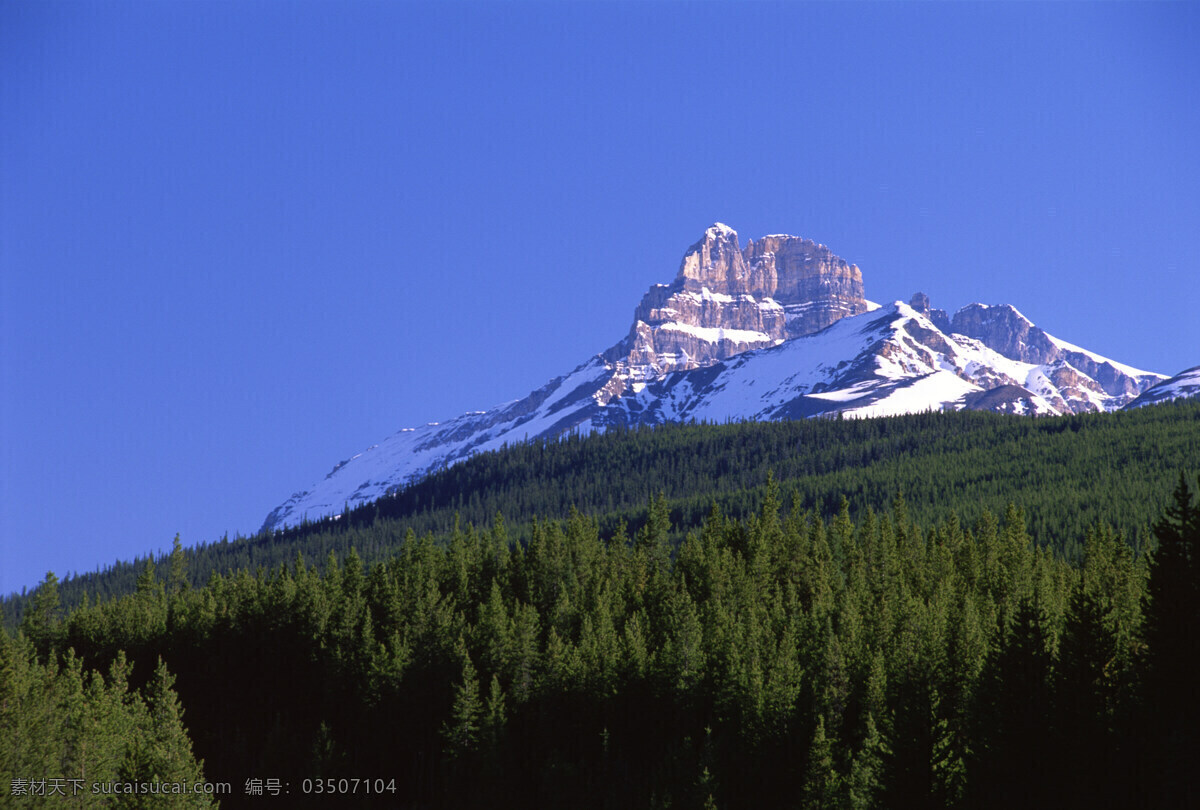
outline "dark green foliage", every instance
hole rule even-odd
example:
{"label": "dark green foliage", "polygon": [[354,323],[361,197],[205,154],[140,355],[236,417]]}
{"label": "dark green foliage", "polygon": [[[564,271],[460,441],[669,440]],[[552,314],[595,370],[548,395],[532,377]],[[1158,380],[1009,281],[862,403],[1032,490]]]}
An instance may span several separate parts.
{"label": "dark green foliage", "polygon": [[20,626],[23,633],[36,644],[48,645],[54,636],[60,620],[60,600],[57,576],[52,572],[47,572],[46,577],[32,596],[21,620]]}
{"label": "dark green foliage", "polygon": [[[189,788],[203,779],[202,764],[194,758],[171,675],[160,661],[149,686],[139,691],[129,687],[130,668],[123,653],[114,658],[105,678],[97,671],[85,671],[81,659],[68,649],[60,661],[39,662],[28,638],[0,633],[0,806],[33,807],[85,806],[102,807],[202,808],[215,806],[210,796],[199,793],[175,794],[91,794],[93,783],[186,783]],[[59,780],[60,795],[44,785],[40,795],[32,795],[28,783],[33,780]],[[68,780],[80,780],[76,789]]]}
{"label": "dark green foliage", "polygon": [[1159,801],[1164,806],[1190,806],[1200,802],[1200,782],[1195,767],[1200,758],[1200,699],[1195,682],[1196,645],[1200,635],[1200,505],[1195,504],[1185,476],[1181,473],[1171,504],[1154,527],[1158,545],[1151,560],[1144,633],[1146,648],[1143,689],[1148,737],[1157,742],[1150,762]]}
{"label": "dark green foliage", "polygon": [[1118,744],[1129,739],[1118,733],[1116,710],[1122,697],[1121,682],[1125,674],[1119,666],[1117,636],[1106,615],[1099,595],[1079,585],[1074,591],[1061,642],[1058,662],[1054,672],[1056,705],[1047,730],[1052,734],[1053,767],[1062,776],[1057,804],[1066,807],[1095,808],[1128,806],[1130,798],[1121,796],[1122,781],[1114,776],[1121,772],[1121,759]]}
{"label": "dark green foliage", "polygon": [[970,773],[970,806],[1003,808],[1037,806],[1053,793],[1054,766],[1054,751],[1050,745],[1051,711],[1051,658],[1041,612],[1032,600],[1023,600],[1014,614],[1011,627],[989,655],[979,682],[973,752]]}
{"label": "dark green foliage", "polygon": [[[76,607],[62,617],[52,575],[27,603],[22,636],[3,639],[0,720],[5,722],[0,765],[83,767],[120,775],[200,773],[241,786],[247,778],[271,776],[298,786],[305,778],[369,776],[395,780],[396,793],[355,797],[354,806],[511,806],[630,807],[772,807],[1186,806],[1193,784],[1181,765],[1195,746],[1195,727],[1176,719],[1196,710],[1180,655],[1197,633],[1198,508],[1183,484],[1157,530],[1159,545],[1151,567],[1110,528],[1100,524],[1057,539],[1057,554],[1038,543],[1043,508],[948,497],[952,510],[920,485],[832,499],[807,489],[807,480],[766,473],[759,488],[694,495],[663,485],[642,491],[642,509],[595,513],[565,508],[557,519],[450,521],[441,535],[405,531],[390,557],[382,554],[398,524],[386,520],[301,536],[379,541],[367,548],[328,546],[320,569],[292,547],[288,561],[186,584],[195,557],[176,546],[163,584],[151,559],[127,594]],[[688,428],[646,433],[649,453],[669,453]],[[702,444],[729,430],[746,440],[747,426],[691,428]],[[635,478],[648,460],[629,449],[624,461]],[[588,444],[540,445],[548,459]],[[288,806],[328,804],[293,792]],[[234,796],[222,803],[234,807],[265,801]],[[621,491],[619,464],[607,476]]]}
{"label": "dark green foliage", "polygon": [[[887,510],[898,492],[904,492],[909,519],[931,524],[957,514],[964,524],[974,523],[985,509],[1001,516],[1009,501],[1023,505],[1034,541],[1080,560],[1086,529],[1099,524],[1111,525],[1137,550],[1150,541],[1149,527],[1159,516],[1178,470],[1200,457],[1200,402],[1190,400],[1116,413],[1033,419],[978,412],[933,413],[875,419],[688,425],[666,424],[652,428],[614,429],[603,435],[535,441],[480,455],[433,474],[393,496],[347,511],[340,519],[311,522],[286,530],[196,545],[178,557],[192,586],[204,585],[212,574],[290,565],[298,552],[310,561],[324,561],[331,550],[340,558],[354,546],[367,565],[393,555],[410,527],[417,534],[449,535],[455,522],[487,527],[501,511],[510,523],[507,539],[528,543],[532,518],[566,519],[572,506],[597,518],[602,535],[609,537],[623,519],[634,536],[647,521],[651,495],[665,493],[675,543],[701,523],[716,501],[728,517],[742,520],[758,513],[765,498],[768,472],[773,470],[781,492],[793,494],[828,521],[846,497],[856,513]],[[59,587],[65,607],[80,605],[84,590],[100,601],[134,591],[144,558],[99,571],[65,578]],[[4,600],[5,622],[19,622],[28,597],[10,596]]]}
{"label": "dark green foliage", "polygon": [[[660,504],[659,528],[602,540],[595,521],[580,514],[535,524],[528,548],[503,544],[507,526],[454,532],[442,543],[410,534],[396,559],[366,568],[354,551],[319,572],[299,558],[292,565],[165,592],[147,572],[138,593],[72,612],[38,643],[44,655],[73,646],[92,669],[111,667],[113,683],[144,684],[146,709],[155,719],[137,745],[122,749],[108,766],[123,775],[195,773],[169,675],[148,667],[160,655],[170,666],[208,774],[235,784],[267,772],[297,784],[307,776],[370,773],[397,779],[397,795],[378,796],[378,805],[484,806],[498,794],[530,806],[674,806],[932,807],[1097,802],[1137,794],[1142,758],[1121,718],[1136,696],[1131,684],[1138,630],[1125,625],[1144,582],[1109,531],[1090,533],[1088,560],[1079,568],[1034,548],[1016,508],[1000,524],[987,513],[967,529],[954,518],[926,530],[907,517],[905,501],[855,523],[843,508],[829,524],[797,502],[784,510],[773,485],[757,514],[733,522],[715,508],[672,558],[659,552],[669,519]],[[138,649],[133,669],[123,663],[122,649]],[[81,670],[72,653],[66,671]]]}

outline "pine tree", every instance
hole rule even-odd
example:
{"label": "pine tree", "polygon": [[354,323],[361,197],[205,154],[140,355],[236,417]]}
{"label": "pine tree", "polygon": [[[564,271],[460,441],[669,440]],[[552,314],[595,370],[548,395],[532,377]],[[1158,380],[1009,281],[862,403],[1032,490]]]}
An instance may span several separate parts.
{"label": "pine tree", "polygon": [[703,675],[705,667],[705,657],[703,631],[698,612],[688,593],[687,589],[680,587],[668,598],[665,621],[665,638],[659,661],[667,688],[681,695],[689,693]]}
{"label": "pine tree", "polygon": [[508,717],[508,712],[506,699],[498,675],[492,675],[489,692],[483,717],[483,730],[489,744],[493,749],[498,746]]}
{"label": "pine tree", "polygon": [[458,653],[462,662],[462,675],[459,683],[454,690],[454,698],[450,719],[443,727],[442,735],[445,741],[447,754],[452,758],[459,758],[475,750],[479,742],[480,731],[485,717],[478,678],[464,642],[460,639],[458,646]]}
{"label": "pine tree", "polygon": [[43,581],[35,592],[22,618],[21,629],[25,636],[31,640],[39,651],[46,654],[55,638],[60,624],[60,599],[57,578],[53,571],[48,571]]}
{"label": "pine tree", "polygon": [[[203,764],[193,758],[191,742],[183,722],[183,709],[173,688],[175,680],[160,657],[147,691],[148,725],[143,736],[144,744],[137,752],[148,759],[149,770],[157,781],[175,783],[194,783],[201,780]],[[154,807],[212,807],[212,800],[203,794],[184,794],[179,796],[157,797]]]}
{"label": "pine tree", "polygon": [[508,654],[512,641],[510,631],[510,620],[499,583],[493,580],[488,599],[479,609],[479,620],[475,627],[475,648],[481,650],[480,663],[484,670],[494,672],[503,671],[506,667]]}
{"label": "pine tree", "polygon": [[868,810],[879,806],[878,797],[881,790],[885,758],[889,755],[886,741],[876,724],[873,715],[868,712],[866,716],[864,737],[860,749],[854,754],[847,783],[848,805],[853,810]]}
{"label": "pine tree", "polygon": [[531,699],[535,685],[535,680],[540,664],[540,653],[538,641],[541,633],[539,617],[536,608],[532,605],[518,603],[514,608],[510,622],[509,643],[505,658],[506,662],[505,679],[509,685],[511,697],[515,703],[519,704]]}
{"label": "pine tree", "polygon": [[664,493],[660,491],[650,500],[647,521],[637,533],[634,544],[636,550],[643,551],[647,556],[652,573],[665,573],[670,564],[671,547],[670,542],[671,521],[670,516],[670,508]]}
{"label": "pine tree", "polygon": [[1154,528],[1158,544],[1151,561],[1145,619],[1144,694],[1150,728],[1152,757],[1150,768],[1161,806],[1190,806],[1200,803],[1200,781],[1194,765],[1200,758],[1200,699],[1195,688],[1195,644],[1200,635],[1200,507],[1194,505],[1185,476],[1181,474],[1170,506]]}
{"label": "pine tree", "polygon": [[162,594],[162,586],[158,581],[156,575],[156,567],[152,558],[148,556],[143,566],[142,571],[137,578],[136,593],[145,598],[153,598]]}
{"label": "pine tree", "polygon": [[1054,673],[1054,713],[1051,730],[1055,738],[1056,780],[1061,786],[1056,803],[1066,807],[1097,808],[1113,806],[1120,794],[1116,772],[1123,767],[1115,755],[1113,735],[1113,704],[1116,698],[1112,670],[1116,655],[1116,639],[1106,623],[1099,595],[1086,591],[1080,584],[1073,593]]}
{"label": "pine tree", "polygon": [[818,716],[809,751],[803,786],[803,806],[808,810],[837,810],[842,804],[842,781],[834,766],[833,754],[834,746],[832,741],[827,737],[823,718]]}
{"label": "pine tree", "polygon": [[187,575],[187,556],[182,546],[180,535],[177,533],[174,538],[173,545],[169,560],[168,591],[170,595],[175,596],[187,590],[189,586]]}
{"label": "pine tree", "polygon": [[974,736],[976,746],[969,763],[969,805],[980,807],[1038,806],[1049,795],[1053,757],[1047,727],[1052,708],[1050,697],[1051,662],[1047,650],[1042,616],[1030,600],[1020,603],[1007,636],[989,658],[982,675],[976,701]]}

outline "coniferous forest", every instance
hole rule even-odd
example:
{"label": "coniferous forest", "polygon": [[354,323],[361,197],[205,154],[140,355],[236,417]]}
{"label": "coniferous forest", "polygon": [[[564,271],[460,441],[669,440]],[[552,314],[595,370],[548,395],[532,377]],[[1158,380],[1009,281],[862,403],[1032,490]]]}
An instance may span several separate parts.
{"label": "coniferous forest", "polygon": [[[1200,509],[1194,474],[1200,454],[1200,406],[1185,403],[1122,414],[1037,420],[982,414],[930,414],[884,420],[684,426],[526,444],[471,460],[339,519],[187,550],[129,565],[60,583],[51,574],[38,590],[3,604],[9,629],[0,639],[0,800],[9,807],[59,806],[63,798],[8,796],[15,779],[229,781],[229,796],[89,796],[80,806],[174,806],[585,807],[1180,807],[1200,804],[1196,773],[1200,708],[1191,665],[1200,628]],[[280,797],[246,795],[247,780],[277,780]]]}

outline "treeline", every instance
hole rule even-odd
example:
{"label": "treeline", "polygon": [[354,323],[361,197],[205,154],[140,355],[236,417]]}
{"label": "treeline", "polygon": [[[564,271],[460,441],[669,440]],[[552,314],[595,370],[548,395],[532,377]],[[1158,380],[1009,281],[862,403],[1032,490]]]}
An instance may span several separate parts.
{"label": "treeline", "polygon": [[[195,748],[210,779],[278,778],[290,786],[289,807],[330,801],[300,793],[304,778],[341,777],[394,780],[396,792],[354,797],[355,806],[480,806],[589,807],[1159,807],[1196,805],[1197,701],[1190,652],[1200,626],[1200,510],[1182,479],[1156,531],[1159,547],[1148,560],[1104,526],[1085,531],[1078,562],[1033,543],[1023,511],[1009,505],[1000,519],[984,506],[970,522],[952,514],[924,526],[901,497],[883,511],[842,503],[831,518],[769,477],[755,512],[735,519],[716,506],[674,549],[671,504],[656,495],[637,530],[603,532],[597,520],[573,510],[565,520],[533,521],[527,544],[516,543],[500,516],[486,529],[457,527],[442,539],[408,533],[396,557],[367,566],[354,550],[319,570],[302,557],[269,570],[215,576],[202,588],[190,588],[178,546],[164,578],[148,563],[133,594],[57,615],[49,581],[25,615],[23,637],[36,647],[46,668],[109,670],[128,656],[130,688],[161,683],[160,657],[175,675]],[[235,795],[226,805],[269,803]]]}
{"label": "treeline", "polygon": [[[659,426],[653,428],[615,429],[603,435],[534,441],[483,454],[435,473],[389,497],[348,511],[337,521],[324,520],[281,531],[199,545],[189,548],[191,584],[203,585],[211,575],[290,563],[297,553],[322,563],[331,550],[341,559],[353,546],[367,564],[394,556],[407,530],[445,536],[456,523],[486,526],[499,511],[508,517],[513,538],[528,543],[532,518],[565,519],[572,507],[594,516],[607,537],[622,520],[635,531],[647,518],[646,504],[653,493],[664,492],[670,502],[677,540],[700,525],[714,500],[728,518],[747,519],[762,507],[768,470],[826,520],[836,515],[842,497],[849,498],[856,520],[869,508],[883,512],[897,492],[904,492],[913,518],[930,525],[953,514],[971,524],[987,510],[1000,515],[1009,501],[1023,504],[1034,540],[1079,561],[1087,528],[1102,523],[1112,526],[1138,551],[1149,539],[1149,526],[1161,512],[1177,471],[1200,459],[1200,402],[1192,400],[1124,412],[1035,419],[977,412],[932,413],[876,419]],[[77,606],[87,591],[92,599],[106,599],[133,592],[145,558],[67,579],[60,588],[64,605]],[[8,597],[0,605],[10,626],[20,619],[28,595]]]}

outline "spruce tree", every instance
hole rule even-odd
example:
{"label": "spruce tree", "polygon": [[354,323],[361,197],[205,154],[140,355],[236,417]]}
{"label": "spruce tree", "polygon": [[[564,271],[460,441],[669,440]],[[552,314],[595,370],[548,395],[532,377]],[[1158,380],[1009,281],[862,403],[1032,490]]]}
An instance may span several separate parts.
{"label": "spruce tree", "polygon": [[173,545],[169,560],[168,591],[170,595],[175,596],[188,589],[189,585],[187,577],[187,556],[182,546],[180,535],[177,533],[174,538]]}
{"label": "spruce tree", "polygon": [[971,806],[1004,808],[1040,806],[1048,800],[1053,754],[1048,733],[1048,723],[1051,716],[1051,661],[1046,649],[1046,639],[1040,611],[1029,599],[1018,605],[1009,633],[988,658],[976,697],[974,732],[975,747],[969,762],[968,802]]}
{"label": "spruce tree", "polygon": [[1099,595],[1086,591],[1080,584],[1073,593],[1054,674],[1054,713],[1051,730],[1054,740],[1056,779],[1061,789],[1055,803],[1064,807],[1099,808],[1115,806],[1120,792],[1117,771],[1129,767],[1129,763],[1121,763],[1115,755],[1113,735],[1113,704],[1116,699],[1113,668],[1116,656],[1116,639],[1106,623]]}
{"label": "spruce tree", "polygon": [[1169,508],[1153,529],[1158,542],[1151,561],[1145,619],[1144,697],[1151,744],[1149,768],[1151,783],[1162,806],[1193,806],[1200,802],[1200,784],[1195,765],[1200,759],[1200,698],[1195,687],[1195,651],[1200,632],[1200,507],[1195,505],[1185,476],[1181,474]]}
{"label": "spruce tree", "polygon": [[21,629],[43,655],[47,654],[59,628],[60,620],[60,600],[57,576],[52,571],[48,571],[44,579],[35,592],[22,618]]}
{"label": "spruce tree", "polygon": [[868,810],[879,806],[878,798],[882,785],[885,759],[889,754],[885,738],[876,725],[872,714],[868,712],[866,716],[865,729],[862,745],[852,758],[849,776],[847,780],[848,806],[854,810]]}
{"label": "spruce tree", "polygon": [[837,810],[843,803],[843,787],[842,780],[835,767],[833,756],[834,744],[826,734],[824,719],[818,716],[808,754],[808,760],[803,782],[803,807],[807,810]]}

